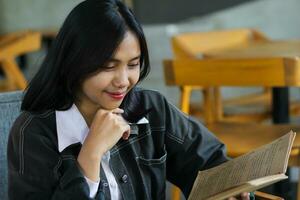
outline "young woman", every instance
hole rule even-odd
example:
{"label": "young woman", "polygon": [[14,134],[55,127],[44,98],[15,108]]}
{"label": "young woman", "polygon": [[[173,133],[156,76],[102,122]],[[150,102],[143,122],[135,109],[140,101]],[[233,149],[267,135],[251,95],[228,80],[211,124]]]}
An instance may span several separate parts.
{"label": "young woman", "polygon": [[[22,104],[22,112],[11,129],[8,146],[9,178],[9,196],[11,200],[27,199],[32,200],[50,199],[54,200],[71,199],[104,199],[123,200],[165,199],[166,179],[180,187],[186,197],[189,195],[198,171],[215,166],[226,161],[224,146],[201,124],[182,113],[157,92],[136,87],[137,83],[145,78],[149,70],[149,61],[146,41],[141,27],[130,10],[119,1],[107,0],[86,0],[74,8],[66,19],[40,69],[27,88]],[[242,194],[242,199],[249,199],[248,194]]]}

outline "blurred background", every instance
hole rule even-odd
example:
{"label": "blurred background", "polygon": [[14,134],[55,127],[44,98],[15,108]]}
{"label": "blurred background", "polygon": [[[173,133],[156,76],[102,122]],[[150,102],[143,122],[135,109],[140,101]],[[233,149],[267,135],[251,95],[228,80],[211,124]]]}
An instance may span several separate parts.
{"label": "blurred background", "polygon": [[[300,0],[184,0],[126,0],[125,2],[131,7],[143,26],[149,48],[151,67],[151,72],[145,81],[141,83],[143,87],[160,91],[174,104],[179,106],[179,89],[176,87],[165,86],[162,62],[165,59],[174,57],[171,44],[171,38],[175,35],[187,32],[197,32],[214,31],[237,28],[251,28],[259,30],[272,39],[300,39]],[[68,13],[80,0],[0,0],[0,34],[5,34],[25,30],[33,30],[40,31],[44,38],[41,49],[37,51],[27,54],[23,57],[17,59],[20,66],[27,80],[30,80],[37,71],[41,62],[46,54],[48,46]],[[262,90],[260,88],[253,87],[249,88],[240,88],[224,87],[221,91],[224,98],[229,98]],[[289,94],[291,99],[296,99],[300,98],[300,90],[297,88],[291,88]],[[202,94],[199,92],[194,92],[191,97],[196,101],[202,102]],[[293,183],[297,183],[298,175],[297,170],[292,170],[290,175]],[[299,118],[290,118],[292,122],[299,123]],[[3,72],[0,76],[3,79]]]}
{"label": "blurred background", "polygon": [[[152,1],[142,0],[131,0],[126,2],[131,5],[138,18],[142,22],[148,43],[152,69],[150,74],[146,80],[141,84],[143,87],[155,89],[160,91],[168,97],[174,104],[178,104],[178,93],[176,88],[167,87],[164,82],[162,70],[162,60],[173,56],[172,52],[170,39],[173,35],[185,32],[192,32],[218,30],[234,28],[254,28],[259,30],[272,39],[295,39],[300,38],[300,22],[299,18],[300,0],[228,0],[224,1],[214,0],[189,0],[185,1],[175,0]],[[79,0],[53,0],[49,1],[45,0],[0,0],[0,32],[1,34],[22,30],[29,29],[47,32],[58,30],[66,16],[73,7],[81,1]],[[45,52],[45,47],[39,51],[28,55],[28,63],[23,70],[27,79],[30,80],[37,70]],[[226,88],[222,90],[225,97],[243,93],[247,93],[249,89],[240,89],[236,88],[233,90]],[[293,89],[291,93],[294,99],[299,96],[300,91]],[[257,90],[253,87],[250,91]]]}

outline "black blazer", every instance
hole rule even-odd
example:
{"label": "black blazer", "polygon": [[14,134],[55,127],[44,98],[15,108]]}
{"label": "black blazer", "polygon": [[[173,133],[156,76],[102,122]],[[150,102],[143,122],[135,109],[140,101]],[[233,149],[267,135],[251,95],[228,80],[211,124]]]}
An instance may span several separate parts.
{"label": "black blazer", "polygon": [[[169,103],[162,95],[157,92],[149,90],[137,89],[135,93],[139,98],[144,109],[152,109],[146,116],[150,124],[139,124],[131,125],[131,134],[128,140],[121,140],[110,150],[111,156],[110,165],[118,184],[124,200],[165,199],[166,180],[170,181],[181,189],[187,198],[189,194],[198,171],[212,167],[224,162],[228,159],[225,154],[224,145],[200,123],[184,114],[174,106]],[[44,200],[89,199],[89,188],[83,175],[80,170],[76,159],[82,144],[73,144],[66,148],[63,152],[59,153],[58,148],[55,115],[55,111],[50,110],[39,114],[24,112],[18,117],[13,126],[10,133],[8,145],[9,196],[11,200],[29,199],[27,200]],[[100,182],[96,199],[110,199],[110,193],[105,175],[101,168]]]}

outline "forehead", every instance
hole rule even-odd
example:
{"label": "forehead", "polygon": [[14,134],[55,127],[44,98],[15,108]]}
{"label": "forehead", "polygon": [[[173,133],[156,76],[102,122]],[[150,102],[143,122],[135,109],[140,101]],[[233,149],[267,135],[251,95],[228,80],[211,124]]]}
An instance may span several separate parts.
{"label": "forehead", "polygon": [[114,59],[130,59],[140,56],[141,52],[139,40],[138,39],[134,33],[130,31],[127,31],[124,36],[123,40],[120,43],[115,52],[113,56]]}

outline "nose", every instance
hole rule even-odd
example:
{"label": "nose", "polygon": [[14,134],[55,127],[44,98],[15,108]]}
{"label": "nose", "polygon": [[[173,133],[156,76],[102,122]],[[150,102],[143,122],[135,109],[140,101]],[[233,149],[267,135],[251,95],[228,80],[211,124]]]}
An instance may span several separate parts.
{"label": "nose", "polygon": [[121,88],[128,87],[130,83],[129,80],[128,71],[126,67],[123,67],[119,68],[116,72],[114,77],[113,84],[115,87]]}

